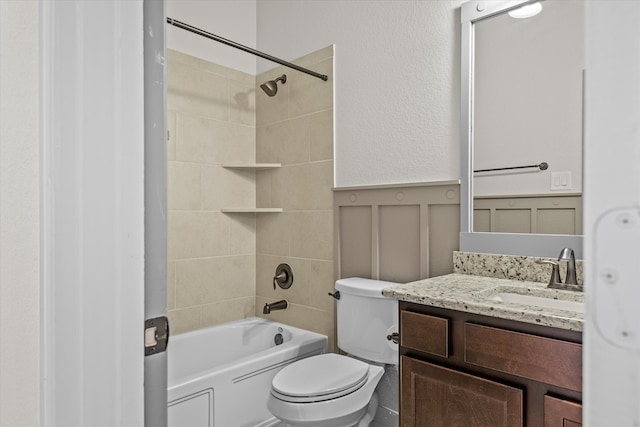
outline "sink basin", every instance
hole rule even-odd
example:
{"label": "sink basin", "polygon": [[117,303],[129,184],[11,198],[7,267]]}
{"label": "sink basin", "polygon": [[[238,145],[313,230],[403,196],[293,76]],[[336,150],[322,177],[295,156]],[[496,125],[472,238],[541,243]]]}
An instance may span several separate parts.
{"label": "sink basin", "polygon": [[584,313],[583,294],[569,291],[559,292],[555,290],[545,289],[536,289],[509,287],[493,289],[487,298],[488,300],[502,302],[506,304],[516,304],[551,309],[570,311],[580,313]]}

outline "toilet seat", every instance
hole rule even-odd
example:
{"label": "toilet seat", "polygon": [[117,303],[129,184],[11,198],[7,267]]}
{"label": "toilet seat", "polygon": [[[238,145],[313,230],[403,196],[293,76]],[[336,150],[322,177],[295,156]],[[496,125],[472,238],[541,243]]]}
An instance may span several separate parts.
{"label": "toilet seat", "polygon": [[354,392],[360,388],[367,382],[369,370],[368,364],[352,358],[332,353],[302,359],[284,368],[275,376],[272,382],[272,395],[282,401],[296,403],[305,403],[320,402],[335,399]]}

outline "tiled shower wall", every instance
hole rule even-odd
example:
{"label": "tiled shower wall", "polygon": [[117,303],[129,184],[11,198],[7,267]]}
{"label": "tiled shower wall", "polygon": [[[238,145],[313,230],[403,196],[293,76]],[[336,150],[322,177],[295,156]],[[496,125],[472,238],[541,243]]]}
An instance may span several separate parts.
{"label": "tiled shower wall", "polygon": [[[265,303],[287,298],[290,304],[287,310],[274,312],[266,317],[327,335],[331,349],[334,344],[334,301],[328,294],[334,288],[333,263],[333,68],[333,47],[331,46],[299,59],[295,63],[329,76],[328,82],[282,67],[258,75],[256,86],[256,117],[257,133],[256,158],[258,162],[277,162],[282,164],[281,168],[259,172],[257,178],[257,205],[261,207],[281,207],[285,212],[274,214],[262,214],[257,217],[257,255],[256,314],[263,317],[262,308]],[[283,262],[289,263],[294,270],[294,284],[289,290],[273,289],[273,277],[276,266]],[[273,97],[266,96],[258,86],[283,74],[287,74],[287,83],[278,85],[278,93]]]}
{"label": "tiled shower wall", "polygon": [[168,124],[169,130],[168,165],[168,310],[173,333],[179,333],[253,315],[255,304],[256,221],[253,214],[223,214],[220,210],[226,207],[251,207],[255,205],[255,172],[223,168],[222,164],[237,163],[251,163],[255,161],[255,76],[243,73],[170,50],[168,54]]}
{"label": "tiled shower wall", "polygon": [[[169,50],[168,81],[169,164],[168,169],[168,308],[173,334],[255,315],[261,315],[264,303],[286,298],[290,303],[288,310],[274,312],[267,317],[328,335],[332,347],[334,332],[334,301],[326,294],[333,289],[333,54],[333,47],[328,47],[293,62],[330,76],[328,83],[286,68],[278,68],[256,77]],[[273,289],[273,277],[276,265],[288,262],[294,268],[294,286],[286,291]],[[225,164],[257,162],[282,163],[282,168],[258,172],[223,168]],[[259,85],[287,73],[287,83],[280,84],[276,97],[266,97]],[[255,207],[283,207],[283,213],[221,213],[223,208],[246,208]]]}

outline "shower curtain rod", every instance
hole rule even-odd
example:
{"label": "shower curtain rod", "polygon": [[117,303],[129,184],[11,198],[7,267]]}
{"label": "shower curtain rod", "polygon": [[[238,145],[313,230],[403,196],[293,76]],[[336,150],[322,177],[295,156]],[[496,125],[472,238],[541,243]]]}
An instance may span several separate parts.
{"label": "shower curtain rod", "polygon": [[243,45],[208,32],[171,18],[167,17],[167,23],[177,27],[224,44],[244,51],[268,60],[310,75],[320,79],[324,81],[328,81],[328,76],[312,71],[308,69],[267,54]]}

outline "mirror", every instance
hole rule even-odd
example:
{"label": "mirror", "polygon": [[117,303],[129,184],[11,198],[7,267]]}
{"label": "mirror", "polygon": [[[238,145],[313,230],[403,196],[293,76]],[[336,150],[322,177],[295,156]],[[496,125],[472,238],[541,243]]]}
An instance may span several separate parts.
{"label": "mirror", "polygon": [[[569,246],[581,254],[582,246],[582,132],[584,45],[583,38],[584,4],[581,0],[513,1],[472,1],[462,5],[462,190],[461,211],[462,224],[460,249],[468,251],[556,257],[562,247]],[[541,5],[543,9],[537,15],[523,19],[513,18],[509,13],[534,3]]]}

